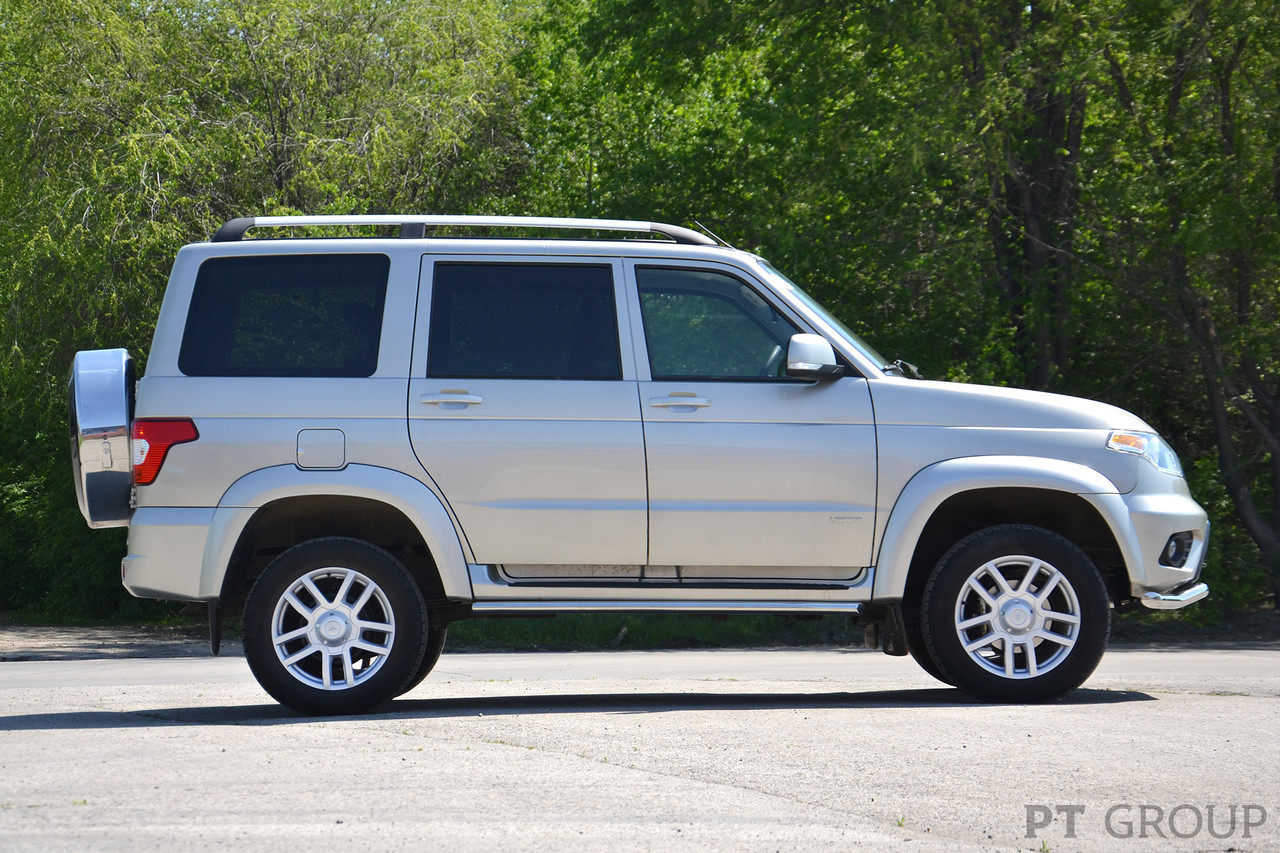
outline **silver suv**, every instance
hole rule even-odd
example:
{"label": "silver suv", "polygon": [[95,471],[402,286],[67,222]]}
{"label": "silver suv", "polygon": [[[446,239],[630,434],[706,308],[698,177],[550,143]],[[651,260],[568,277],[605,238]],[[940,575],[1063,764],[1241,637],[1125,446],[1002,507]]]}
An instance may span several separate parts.
{"label": "silver suv", "polygon": [[[988,701],[1043,701],[1077,688],[1105,651],[1112,607],[1177,608],[1200,599],[1209,523],[1189,494],[1177,457],[1149,426],[1125,410],[1084,399],[908,378],[763,259],[688,229],[642,222],[495,217],[365,217],[242,218],[178,252],[137,393],[129,353],[119,349],[78,353],[70,383],[73,460],[81,510],[91,527],[129,526],[122,582],[136,596],[207,603],[215,654],[225,609],[243,604],[245,657],[267,693],[301,712],[362,713],[416,686],[437,662],[450,622],[472,616],[615,612],[850,614],[866,621],[869,645],[913,658],[933,676]],[[244,239],[247,230],[322,227],[398,227],[398,236]]]}

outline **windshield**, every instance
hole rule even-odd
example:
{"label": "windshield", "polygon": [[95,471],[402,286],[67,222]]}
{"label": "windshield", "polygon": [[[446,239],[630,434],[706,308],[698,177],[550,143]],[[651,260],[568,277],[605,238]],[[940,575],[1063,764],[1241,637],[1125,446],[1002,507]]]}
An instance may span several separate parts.
{"label": "windshield", "polygon": [[792,295],[812,312],[850,345],[882,368],[889,366],[889,361],[806,292],[765,260],[758,259],[761,268],[774,282],[776,286]]}

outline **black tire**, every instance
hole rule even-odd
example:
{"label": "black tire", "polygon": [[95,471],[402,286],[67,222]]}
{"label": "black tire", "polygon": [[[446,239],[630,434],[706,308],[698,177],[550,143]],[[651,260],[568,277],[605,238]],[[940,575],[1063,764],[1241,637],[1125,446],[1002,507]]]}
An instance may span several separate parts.
{"label": "black tire", "polygon": [[945,684],[954,686],[953,682],[943,673],[929,651],[924,639],[922,617],[919,609],[903,606],[903,615],[906,646],[911,657],[928,675]]}
{"label": "black tire", "polygon": [[258,683],[277,701],[307,715],[355,714],[367,712],[400,693],[419,670],[427,641],[426,609],[420,589],[405,567],[385,550],[356,539],[335,537],[311,540],[290,548],[270,563],[254,585],[247,600],[244,615],[244,646],[246,658]]}
{"label": "black tire", "polygon": [[1095,670],[1109,640],[1110,610],[1103,578],[1088,557],[1074,543],[1046,529],[1025,525],[1004,525],[979,531],[962,540],[942,557],[929,579],[923,596],[923,639],[941,674],[967,693],[988,702],[1041,702],[1055,700],[1081,685]]}
{"label": "black tire", "polygon": [[427,634],[427,640],[423,658],[416,673],[398,695],[402,695],[411,691],[419,685],[430,673],[440,658],[446,642],[447,627],[429,627]]}

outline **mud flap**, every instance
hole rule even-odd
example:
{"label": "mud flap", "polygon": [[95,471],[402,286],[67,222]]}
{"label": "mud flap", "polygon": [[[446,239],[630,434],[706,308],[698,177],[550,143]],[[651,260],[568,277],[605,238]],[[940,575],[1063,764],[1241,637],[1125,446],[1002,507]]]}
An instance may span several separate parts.
{"label": "mud flap", "polygon": [[223,627],[223,613],[219,602],[214,600],[207,602],[211,655],[219,656]]}
{"label": "mud flap", "polygon": [[865,628],[864,639],[865,647],[873,650],[880,648],[889,656],[906,656],[908,652],[906,637],[905,623],[900,603],[868,607],[865,612],[868,621]]}

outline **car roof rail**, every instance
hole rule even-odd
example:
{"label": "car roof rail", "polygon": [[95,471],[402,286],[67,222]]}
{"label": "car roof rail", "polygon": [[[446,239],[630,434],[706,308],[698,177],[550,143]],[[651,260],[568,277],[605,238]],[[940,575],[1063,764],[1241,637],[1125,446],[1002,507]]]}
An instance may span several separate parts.
{"label": "car roof rail", "polygon": [[221,226],[213,237],[211,242],[233,242],[241,240],[249,229],[318,226],[400,226],[400,238],[413,239],[425,238],[428,226],[446,226],[581,230],[630,232],[656,234],[682,244],[713,246],[718,244],[706,235],[685,227],[660,223],[626,220],[513,216],[379,215],[315,215],[311,216],[271,216],[235,218]]}

